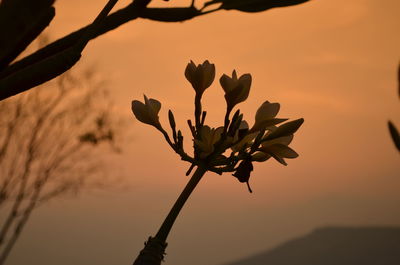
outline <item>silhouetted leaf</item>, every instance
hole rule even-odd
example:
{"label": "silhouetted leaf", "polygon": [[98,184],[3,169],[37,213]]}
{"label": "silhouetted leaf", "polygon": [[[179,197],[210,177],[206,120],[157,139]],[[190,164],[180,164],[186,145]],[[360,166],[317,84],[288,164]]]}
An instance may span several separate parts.
{"label": "silhouetted leaf", "polygon": [[251,159],[244,159],[246,160],[242,160],[238,167],[237,166],[235,173],[232,175],[235,177],[242,183],[246,182],[249,192],[252,193],[252,191],[249,184],[249,180],[251,172],[252,170],[253,172],[253,167]]}
{"label": "silhouetted leaf", "polygon": [[142,18],[150,19],[155,21],[170,22],[180,22],[191,19],[199,15],[200,13],[201,12],[194,7],[192,5],[191,7],[187,7],[181,8],[182,7],[166,8],[148,8],[142,9],[139,15]]}
{"label": "silhouetted leaf", "polygon": [[388,124],[389,130],[392,138],[398,151],[400,151],[400,135],[398,131],[394,125],[389,121]]}
{"label": "silhouetted leaf", "polygon": [[399,63],[398,72],[398,92],[400,98],[400,65]]}
{"label": "silhouetted leaf", "polygon": [[310,0],[214,0],[209,2],[204,5],[207,6],[213,4],[222,3],[220,8],[223,9],[229,10],[233,9],[245,12],[259,12],[267,10],[272,8],[279,7],[283,7],[300,4]]}
{"label": "silhouetted leaf", "polygon": [[[0,100],[4,99],[22,92],[52,79],[70,69],[81,58],[81,53],[89,41],[96,33],[106,17],[118,0],[109,0],[105,7],[102,10],[91,25],[87,27],[84,34],[82,34],[76,43],[69,47],[57,53],[49,55],[41,60],[17,71],[18,72],[10,73],[0,80]],[[0,59],[0,69],[2,63],[7,61]],[[0,2],[0,8],[2,4],[7,2]],[[2,51],[0,47],[0,56]],[[4,73],[0,72],[0,76]],[[0,38],[1,36],[1,29],[0,31]]]}
{"label": "silhouetted leaf", "polygon": [[37,0],[33,1],[29,0],[4,0],[0,2],[0,69],[5,67],[13,60],[49,25],[55,14],[55,9],[52,7],[54,0]]}

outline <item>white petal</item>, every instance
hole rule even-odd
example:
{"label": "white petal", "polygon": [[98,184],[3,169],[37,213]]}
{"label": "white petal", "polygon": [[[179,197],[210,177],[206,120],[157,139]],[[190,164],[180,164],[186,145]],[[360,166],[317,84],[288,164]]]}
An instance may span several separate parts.
{"label": "white petal", "polygon": [[256,123],[266,120],[271,119],[275,117],[279,111],[280,107],[280,104],[278,103],[270,103],[267,101],[266,101],[259,107],[256,113],[255,119]]}
{"label": "white petal", "polygon": [[149,101],[149,105],[152,109],[157,116],[159,111],[160,111],[161,107],[161,103],[157,100],[150,98]]}
{"label": "white petal", "polygon": [[187,66],[185,70],[185,76],[187,80],[191,83],[193,82],[193,76],[196,70],[196,67],[193,61],[190,61],[190,62]]}
{"label": "white petal", "polygon": [[208,60],[203,63],[203,81],[204,89],[209,87],[213,82],[215,78],[215,65],[213,64],[209,64]]}
{"label": "white petal", "polygon": [[252,79],[251,75],[249,74],[243,74],[239,79],[239,84],[240,82],[243,86],[245,90],[249,90],[251,85]]}
{"label": "white petal", "polygon": [[263,142],[262,145],[263,146],[267,147],[270,146],[277,144],[289,145],[293,139],[294,135],[288,135],[290,136],[285,136],[277,138]]}
{"label": "white petal", "polygon": [[284,158],[294,158],[298,157],[298,155],[294,150],[289,147],[285,145],[280,144],[276,144],[269,147],[268,148],[271,152],[277,156]]}
{"label": "white petal", "polygon": [[144,123],[152,125],[152,121],[149,117],[148,112],[145,105],[142,102],[135,100],[132,102],[131,108],[132,106],[132,111],[137,120],[138,120]]}
{"label": "white petal", "polygon": [[236,82],[234,81],[228,76],[224,74],[223,74],[220,79],[220,83],[222,87],[226,94],[233,90],[236,86]]}

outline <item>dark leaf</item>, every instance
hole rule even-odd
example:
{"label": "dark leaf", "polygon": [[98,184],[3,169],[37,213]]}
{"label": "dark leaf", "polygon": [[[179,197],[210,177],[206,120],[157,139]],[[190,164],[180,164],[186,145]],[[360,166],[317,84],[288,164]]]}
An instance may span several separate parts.
{"label": "dark leaf", "polygon": [[252,170],[253,172],[253,167],[251,159],[244,159],[246,160],[242,160],[238,167],[237,166],[235,173],[232,175],[235,177],[242,183],[247,183],[247,186],[250,193],[252,192],[252,191],[249,184],[249,180],[251,172]]}
{"label": "dark leaf", "polygon": [[389,130],[392,138],[395,144],[395,145],[399,152],[400,152],[400,135],[398,131],[394,125],[389,121],[388,124]]}
{"label": "dark leaf", "polygon": [[[72,67],[80,59],[81,53],[90,39],[94,36],[112,8],[118,0],[109,0],[109,1],[91,25],[87,27],[76,43],[69,47],[54,54],[50,54],[46,57],[15,72],[8,73],[4,75],[4,71],[0,73],[0,100],[4,99],[17,94],[48,81],[63,73]],[[3,3],[8,3],[13,1],[1,1],[0,7],[3,7]],[[0,46],[0,56],[2,51]],[[2,59],[0,59],[0,64],[2,63]],[[52,3],[54,1],[48,0]]]}
{"label": "dark leaf", "polygon": [[194,7],[190,7],[184,8],[177,7],[175,8],[148,8],[142,9],[140,13],[140,17],[143,18],[150,19],[155,21],[170,22],[180,22],[191,19],[199,15],[200,13],[201,12]]}
{"label": "dark leaf", "polygon": [[251,160],[246,159],[242,161],[241,162],[233,175],[234,176],[241,182],[246,182],[248,181],[250,177],[251,171],[253,171],[253,166]]}
{"label": "dark leaf", "polygon": [[3,0],[0,5],[0,69],[5,67],[12,61],[49,25],[55,14],[55,9],[52,7],[54,0]]}
{"label": "dark leaf", "polygon": [[398,92],[400,98],[400,65],[399,63],[398,72]]}
{"label": "dark leaf", "polygon": [[4,99],[22,92],[48,81],[54,78],[68,70],[81,58],[80,50],[74,46],[55,55],[38,62],[4,78],[0,79],[0,100]]}
{"label": "dark leaf", "polygon": [[221,9],[231,10],[232,9],[241,11],[246,12],[259,12],[267,10],[272,8],[279,7],[283,7],[300,4],[310,0],[214,0],[209,2],[204,5],[206,6],[219,3],[222,3]]}

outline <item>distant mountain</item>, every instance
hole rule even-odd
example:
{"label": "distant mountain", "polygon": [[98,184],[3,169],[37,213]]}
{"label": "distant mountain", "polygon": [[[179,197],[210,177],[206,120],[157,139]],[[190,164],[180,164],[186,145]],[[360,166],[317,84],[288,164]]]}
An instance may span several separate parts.
{"label": "distant mountain", "polygon": [[400,265],[400,227],[362,227],[358,228],[340,227],[331,227],[318,229],[303,237],[289,241],[275,248],[247,258],[231,263],[224,265]]}

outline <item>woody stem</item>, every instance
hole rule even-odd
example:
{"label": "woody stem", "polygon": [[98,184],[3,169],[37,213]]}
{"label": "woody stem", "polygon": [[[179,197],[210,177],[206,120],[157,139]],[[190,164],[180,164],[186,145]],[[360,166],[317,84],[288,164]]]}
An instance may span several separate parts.
{"label": "woody stem", "polygon": [[203,95],[196,94],[195,99],[195,121],[196,131],[198,134],[201,126],[200,123],[200,119],[202,110],[201,101],[201,96]]}
{"label": "woody stem", "polygon": [[224,137],[227,132],[230,120],[229,121],[229,116],[232,110],[232,107],[229,107],[228,105],[224,120],[224,127],[223,136],[224,134]]}
{"label": "woody stem", "polygon": [[206,167],[199,165],[184,189],[171,209],[156,235],[156,238],[165,242],[172,227],[176,219],[184,205],[187,200],[207,170]]}

